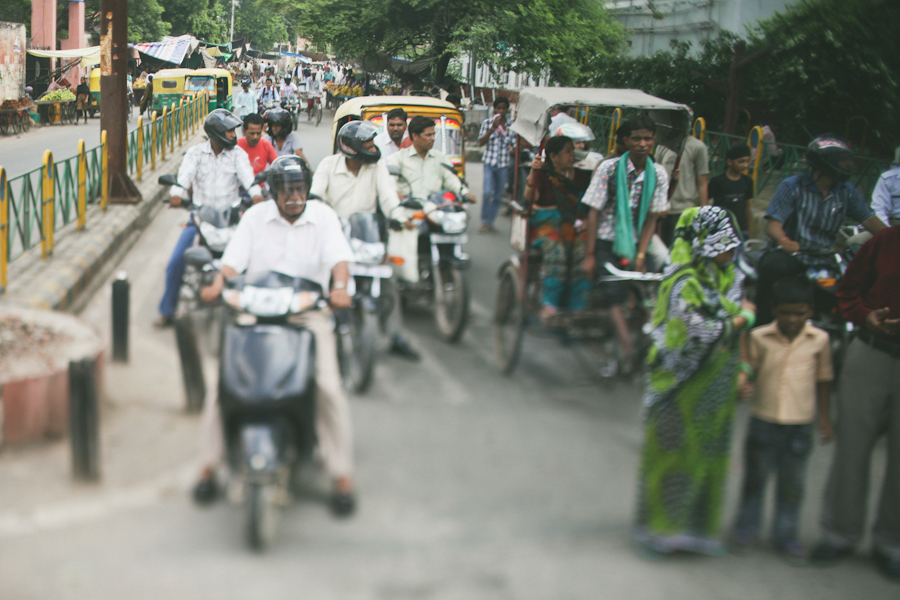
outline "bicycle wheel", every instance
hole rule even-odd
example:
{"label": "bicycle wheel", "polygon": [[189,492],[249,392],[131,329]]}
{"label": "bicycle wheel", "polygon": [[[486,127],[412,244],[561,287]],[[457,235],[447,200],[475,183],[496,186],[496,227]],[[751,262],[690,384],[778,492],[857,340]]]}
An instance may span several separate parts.
{"label": "bicycle wheel", "polygon": [[320,102],[317,102],[315,106],[316,110],[316,125],[317,127],[320,123],[322,119],[323,110],[322,106]]}
{"label": "bicycle wheel", "polygon": [[502,271],[496,301],[494,316],[494,331],[495,353],[498,365],[502,373],[509,374],[513,371],[517,363],[521,350],[524,323],[523,302],[519,295],[519,275],[513,264],[508,264]]}

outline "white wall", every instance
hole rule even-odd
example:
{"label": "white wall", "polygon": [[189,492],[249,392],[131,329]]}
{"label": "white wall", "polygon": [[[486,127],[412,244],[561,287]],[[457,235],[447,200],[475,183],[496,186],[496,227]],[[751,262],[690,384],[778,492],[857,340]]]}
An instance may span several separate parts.
{"label": "white wall", "polygon": [[0,102],[6,99],[17,99],[24,95],[25,77],[26,29],[24,24],[4,22],[0,22]]}
{"label": "white wall", "polygon": [[658,12],[664,15],[663,19],[655,19],[651,13],[648,0],[611,0],[606,6],[631,34],[631,54],[648,56],[660,50],[669,50],[670,39],[691,42],[695,50],[699,49],[700,40],[716,38],[721,30],[726,30],[742,35],[759,20],[764,19],[792,4],[796,4],[799,0],[656,0],[653,4]]}

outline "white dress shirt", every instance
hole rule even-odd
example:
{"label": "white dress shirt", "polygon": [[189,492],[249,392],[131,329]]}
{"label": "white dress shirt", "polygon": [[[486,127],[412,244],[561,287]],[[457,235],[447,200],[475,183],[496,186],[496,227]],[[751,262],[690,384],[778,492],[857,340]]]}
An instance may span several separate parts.
{"label": "white dress shirt", "polygon": [[251,91],[243,91],[243,90],[236,95],[235,104],[234,104],[237,115],[241,118],[253,112],[256,112],[256,108],[257,104],[254,95]]}
{"label": "white dress shirt", "polygon": [[398,167],[404,179],[399,179],[399,187],[402,194],[426,198],[432,193],[437,191],[446,190],[459,194],[463,194],[467,192],[458,177],[443,165],[453,166],[443,153],[434,149],[429,150],[424,159],[419,156],[414,146],[410,146],[400,150],[387,159],[387,164]]}
{"label": "white dress shirt", "polygon": [[390,176],[384,158],[373,164],[362,164],[357,175],[353,175],[347,168],[344,154],[335,154],[322,159],[314,175],[310,193],[320,197],[335,210],[339,217],[346,218],[357,212],[375,213],[376,209],[376,198],[380,204],[382,212],[389,216],[391,212],[399,203],[394,178]]}
{"label": "white dress shirt", "polygon": [[319,283],[327,294],[332,269],[336,264],[353,260],[353,254],[334,210],[322,202],[309,199],[302,215],[292,224],[282,217],[275,200],[267,200],[251,207],[244,213],[222,257],[222,263],[241,273],[258,273],[274,271],[294,277],[302,277]]}
{"label": "white dress shirt", "polygon": [[281,97],[278,90],[274,85],[270,88],[264,85],[265,86],[261,87],[257,94],[257,100],[260,102],[264,102],[268,100],[273,100],[280,103]]}
{"label": "white dress shirt", "polygon": [[246,152],[238,146],[221,152],[216,157],[209,140],[192,148],[185,154],[177,175],[177,186],[172,186],[171,194],[184,198],[188,195],[187,190],[191,190],[190,196],[194,204],[211,206],[222,211],[239,201],[239,187],[243,186],[251,196],[261,195],[261,188],[253,183],[254,173]]}
{"label": "white dress shirt", "polygon": [[297,95],[298,90],[297,86],[292,83],[288,83],[286,84],[282,84],[280,93],[282,98],[286,99]]}

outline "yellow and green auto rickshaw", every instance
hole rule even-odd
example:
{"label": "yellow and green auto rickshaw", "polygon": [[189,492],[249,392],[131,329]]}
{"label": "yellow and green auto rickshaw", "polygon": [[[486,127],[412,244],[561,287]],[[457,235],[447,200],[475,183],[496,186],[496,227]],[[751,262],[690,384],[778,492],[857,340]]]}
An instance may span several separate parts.
{"label": "yellow and green auto rickshaw", "polygon": [[209,102],[209,112],[218,108],[224,108],[230,111],[233,110],[233,79],[232,75],[228,70],[220,68],[206,68],[195,70],[191,78],[191,89],[193,89],[193,83],[196,78],[198,86],[203,84],[199,78],[207,77],[211,83],[206,83],[205,89],[210,93]]}
{"label": "yellow and green auto rickshaw", "polygon": [[[187,79],[195,72],[190,69],[176,68],[174,69],[163,69],[153,75],[152,100],[150,110],[159,113],[165,108],[177,107],[187,94],[192,95],[197,92],[187,92]],[[209,80],[209,76],[204,79]]]}
{"label": "yellow and green auto rickshaw", "polygon": [[364,96],[351,99],[342,104],[335,113],[333,123],[333,152],[337,152],[337,133],[343,125],[352,120],[367,120],[384,128],[387,113],[394,108],[403,108],[409,117],[424,116],[434,119],[435,125],[435,149],[439,150],[448,157],[460,176],[465,176],[465,158],[463,120],[461,112],[451,103],[430,97],[396,96]]}

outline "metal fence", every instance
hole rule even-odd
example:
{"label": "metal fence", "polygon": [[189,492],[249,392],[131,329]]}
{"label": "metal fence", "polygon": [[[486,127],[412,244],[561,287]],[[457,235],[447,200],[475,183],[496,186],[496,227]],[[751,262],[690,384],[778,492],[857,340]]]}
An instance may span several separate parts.
{"label": "metal fence", "polygon": [[[4,168],[0,165],[0,294],[7,289],[8,264],[40,243],[42,259],[53,255],[55,231],[75,221],[79,230],[86,226],[87,206],[97,204],[105,211],[108,199],[108,151],[106,131],[102,131],[100,145],[87,150],[83,140],[79,141],[77,153],[72,157],[55,162],[49,150],[45,151],[41,166],[25,174],[9,179]],[[147,123],[139,116],[137,128],[127,135],[127,170],[138,182],[142,179],[144,166],[149,165],[151,170],[155,169],[157,156],[162,160],[174,151],[176,140],[180,147],[185,137],[196,131],[208,111],[208,99],[203,95],[187,100],[171,111],[164,110],[162,115],[153,114]]]}

